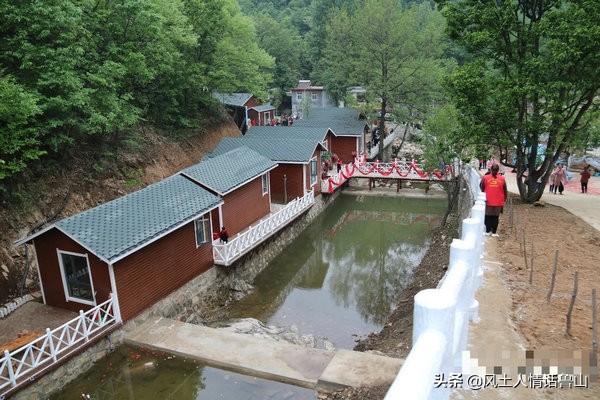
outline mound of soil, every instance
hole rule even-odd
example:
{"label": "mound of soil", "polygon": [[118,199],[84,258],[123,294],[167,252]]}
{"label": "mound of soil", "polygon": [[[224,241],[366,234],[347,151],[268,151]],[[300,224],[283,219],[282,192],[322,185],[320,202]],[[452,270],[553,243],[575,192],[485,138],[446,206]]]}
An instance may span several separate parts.
{"label": "mound of soil", "polygon": [[[600,281],[598,277],[598,252],[600,248],[600,233],[580,218],[560,207],[542,203],[537,205],[522,204],[515,198],[513,219],[516,225],[512,229],[507,221],[511,218],[504,217],[500,230],[499,251],[513,300],[513,319],[520,333],[527,342],[529,349],[544,348],[579,350],[591,348],[592,322],[591,291],[595,288],[598,292],[598,300],[600,304]],[[571,336],[566,336],[566,317],[574,284],[574,274],[578,272],[578,292],[574,306],[572,317]],[[547,303],[546,298],[549,291],[556,249],[559,251],[555,284],[551,300]],[[529,284],[532,243],[534,252],[533,263],[532,285]],[[525,237],[528,262],[526,269],[522,246]]]}

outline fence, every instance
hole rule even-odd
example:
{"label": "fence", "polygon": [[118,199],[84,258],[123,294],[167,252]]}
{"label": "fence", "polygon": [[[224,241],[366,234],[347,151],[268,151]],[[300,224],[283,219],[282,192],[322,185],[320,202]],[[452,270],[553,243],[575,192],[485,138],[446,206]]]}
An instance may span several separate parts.
{"label": "fence", "polygon": [[470,216],[462,221],[461,238],[453,241],[451,245],[448,271],[439,287],[435,289],[427,289],[420,292],[414,297],[413,346],[401,370],[387,393],[385,400],[420,400],[447,399],[450,393],[448,389],[434,387],[435,376],[439,374],[447,375],[460,370],[462,351],[467,350],[469,322],[477,318],[478,303],[473,296],[482,280],[481,257],[483,253],[483,225],[485,210],[485,194],[477,192],[479,177],[471,174],[472,170],[467,168],[466,177],[473,195],[477,200],[471,209]]}
{"label": "fence", "polygon": [[251,226],[245,231],[241,233],[226,243],[213,242],[213,256],[215,264],[220,265],[228,266],[269,237],[278,231],[314,204],[314,192],[310,191],[300,198],[295,199],[289,203],[284,207],[263,220],[259,221],[257,225]]}
{"label": "fence", "polygon": [[85,312],[81,311],[79,316],[53,330],[47,329],[45,334],[26,345],[12,351],[5,350],[0,362],[0,397],[11,391],[53,364],[77,350],[83,347],[92,339],[100,335],[118,322],[113,309],[113,297]]}

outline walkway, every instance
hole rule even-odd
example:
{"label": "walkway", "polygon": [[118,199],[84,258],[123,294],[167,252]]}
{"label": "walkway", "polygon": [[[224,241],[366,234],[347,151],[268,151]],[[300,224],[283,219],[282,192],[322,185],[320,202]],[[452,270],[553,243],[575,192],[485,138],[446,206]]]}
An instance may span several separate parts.
{"label": "walkway", "polygon": [[[514,325],[511,316],[513,312],[511,292],[506,281],[505,270],[499,261],[497,238],[487,237],[485,246],[486,252],[484,260],[484,280],[476,296],[480,305],[479,313],[480,321],[470,326],[468,347],[471,359],[487,356],[488,361],[478,360],[479,367],[486,366],[488,371],[479,374],[492,374],[492,367],[502,365],[504,372],[508,366],[513,366],[514,361],[504,359],[508,351],[512,355],[518,354],[524,358],[525,342]],[[546,390],[523,388],[488,388],[480,390],[455,390],[450,397],[451,400],[571,400],[596,399],[600,398],[600,389],[597,385],[591,389],[578,389]]]}
{"label": "walkway", "polygon": [[287,343],[190,324],[168,319],[159,318],[149,320],[126,335],[125,341],[133,345],[174,354],[201,361],[207,365],[253,376],[320,390],[334,390],[345,387],[374,386],[389,384],[393,381],[402,364],[402,360],[365,353],[343,350],[330,351],[308,348]]}
{"label": "walkway", "polygon": [[[37,333],[34,338],[44,333],[47,327],[53,328],[61,325],[77,316],[77,313],[64,309],[49,306],[37,301],[30,301],[20,307],[4,318],[0,320],[0,344],[6,344],[13,341],[26,331],[33,334]],[[1,351],[5,350],[2,347]]]}
{"label": "walkway", "polygon": [[[579,176],[575,175],[574,179],[568,182],[564,195],[553,194],[549,193],[548,188],[540,200],[561,207],[584,220],[596,229],[600,231],[600,190],[596,189],[600,187],[600,177],[592,177],[589,186],[589,194],[582,194],[579,190]],[[512,193],[519,194],[516,182],[515,174],[506,172],[508,190]]]}

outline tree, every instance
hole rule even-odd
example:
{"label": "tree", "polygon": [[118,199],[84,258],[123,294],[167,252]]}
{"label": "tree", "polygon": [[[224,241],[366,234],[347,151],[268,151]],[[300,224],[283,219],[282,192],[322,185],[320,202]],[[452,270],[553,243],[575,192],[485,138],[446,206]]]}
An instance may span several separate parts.
{"label": "tree", "polygon": [[[443,16],[428,5],[420,5],[402,9],[395,0],[366,0],[363,7],[358,9],[349,20],[342,14],[333,19],[328,32],[329,36],[324,54],[333,61],[325,63],[324,83],[338,93],[344,85],[354,84],[364,86],[369,101],[378,103],[378,123],[382,142],[385,137],[385,119],[388,112],[393,111],[399,114],[405,110],[432,106],[440,91],[439,80],[443,66],[442,55],[443,51],[442,40],[444,25]],[[347,39],[343,40],[338,39],[344,34],[344,25],[351,28]],[[383,160],[383,146],[380,146],[379,158]]]}
{"label": "tree", "polygon": [[471,135],[473,142],[493,144],[500,153],[503,164],[516,167],[518,188],[522,199],[530,203],[539,200],[554,166],[560,155],[584,135],[598,105],[597,97],[600,84],[600,10],[596,0],[567,1],[549,0],[492,1],[460,0],[455,2],[438,1],[444,8],[450,37],[471,52],[472,61],[460,67],[449,79],[448,86],[452,99],[463,116],[464,129]]}
{"label": "tree", "polygon": [[273,85],[277,90],[276,98],[274,102],[277,107],[281,103],[285,92],[295,84],[300,74],[300,59],[302,52],[303,43],[301,37],[293,27],[280,22],[269,16],[255,16],[255,23],[257,27],[257,36],[259,45],[273,58],[275,63],[273,73]]}
{"label": "tree", "polygon": [[0,181],[25,169],[29,161],[37,159],[45,152],[41,150],[37,130],[31,126],[31,122],[41,111],[38,105],[38,96],[28,91],[8,77],[0,77],[0,132],[3,132],[0,136]]}
{"label": "tree", "polygon": [[[438,108],[428,115],[424,125],[422,143],[424,147],[424,151],[425,169],[432,170],[439,168],[440,164],[444,165],[454,165],[456,160],[468,162],[472,157],[476,155],[476,148],[471,142],[469,136],[464,133],[461,122],[461,117],[457,109],[451,104],[446,104]],[[456,171],[451,180],[444,185],[448,199],[446,212],[442,219],[442,226],[446,223],[448,217],[457,203],[460,191],[460,183],[461,171]],[[460,169],[463,164],[459,164]]]}

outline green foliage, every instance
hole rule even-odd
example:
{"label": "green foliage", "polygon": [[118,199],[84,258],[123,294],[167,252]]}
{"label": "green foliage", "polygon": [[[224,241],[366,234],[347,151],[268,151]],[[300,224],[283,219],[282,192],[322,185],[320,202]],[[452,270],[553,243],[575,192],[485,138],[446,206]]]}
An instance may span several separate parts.
{"label": "green foliage", "polygon": [[86,0],[75,2],[67,0],[0,1],[0,69],[5,77],[0,78],[0,122],[2,130],[0,157],[0,181],[25,171],[29,165],[45,153],[57,159],[64,158],[77,146],[100,146],[105,142],[120,145],[119,138],[125,140],[131,137],[128,133],[139,122],[144,121],[173,130],[196,127],[202,111],[213,106],[212,92],[245,90],[265,96],[273,61],[258,45],[253,22],[242,14],[235,0]]}
{"label": "green foliage", "polygon": [[427,118],[424,125],[422,143],[424,146],[424,157],[426,169],[431,170],[439,168],[440,162],[447,164],[451,164],[456,158],[468,162],[471,158],[476,156],[476,147],[471,141],[469,136],[464,134],[460,120],[460,115],[457,109],[451,104],[447,104],[434,110]]}
{"label": "green foliage", "polygon": [[41,112],[38,106],[38,96],[30,92],[7,77],[0,77],[0,180],[24,169],[29,161],[37,159],[45,153],[40,148],[37,131],[29,123]]}
{"label": "green foliage", "polygon": [[[524,1],[483,2],[475,0],[444,2],[450,37],[471,53],[471,60],[456,70],[448,80],[448,86],[452,99],[460,112],[465,130],[480,143],[494,145],[508,164],[512,164],[512,157],[516,158],[517,180],[522,199],[529,202],[537,201],[541,196],[554,164],[562,152],[581,143],[594,119],[594,111],[598,109],[597,97],[600,85],[600,9],[596,0],[538,2]],[[538,142],[546,145],[545,153],[538,155]],[[528,169],[528,179],[523,178]]]}
{"label": "green foliage", "polygon": [[341,9],[334,15],[328,27],[324,52],[322,77],[325,85],[337,99],[344,98],[347,86],[362,85],[367,91],[366,111],[369,116],[376,110],[380,128],[383,133],[384,117],[391,110],[397,119],[406,122],[422,121],[425,112],[441,98],[441,79],[448,63],[443,58],[444,50],[443,43],[444,17],[429,5],[415,5],[404,8],[394,0],[367,0],[352,13]]}

